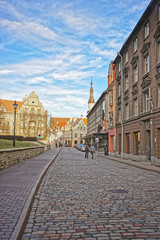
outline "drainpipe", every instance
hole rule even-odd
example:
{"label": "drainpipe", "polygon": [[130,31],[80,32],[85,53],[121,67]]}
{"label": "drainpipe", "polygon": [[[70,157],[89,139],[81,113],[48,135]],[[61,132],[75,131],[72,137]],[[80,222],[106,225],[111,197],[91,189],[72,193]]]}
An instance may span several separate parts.
{"label": "drainpipe", "polygon": [[124,147],[124,114],[123,99],[123,59],[121,54],[120,53],[119,51],[118,54],[120,56],[121,60],[121,127],[122,131],[121,136],[121,158],[125,157],[124,156],[123,145]]}

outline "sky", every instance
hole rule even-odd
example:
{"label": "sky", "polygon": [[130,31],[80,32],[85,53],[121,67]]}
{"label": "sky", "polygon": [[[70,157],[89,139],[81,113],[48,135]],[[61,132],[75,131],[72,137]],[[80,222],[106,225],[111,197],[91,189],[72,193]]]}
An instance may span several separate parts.
{"label": "sky", "polygon": [[116,56],[118,52],[140,18],[151,0],[50,0],[0,0],[0,98],[4,99],[21,101],[34,90],[50,116],[55,117],[78,117],[87,115],[90,85],[91,79],[93,83],[94,96],[95,102],[107,88],[107,80],[109,64]]}

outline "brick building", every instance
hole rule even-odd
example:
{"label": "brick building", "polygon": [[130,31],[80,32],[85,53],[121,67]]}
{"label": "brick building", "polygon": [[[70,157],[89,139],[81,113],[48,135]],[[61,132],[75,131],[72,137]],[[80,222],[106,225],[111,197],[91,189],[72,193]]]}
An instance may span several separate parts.
{"label": "brick building", "polygon": [[122,157],[124,157],[140,161],[149,161],[153,164],[160,166],[160,1],[152,0],[142,16],[126,41],[119,52],[114,62],[116,66],[117,98],[117,108],[116,113],[117,117],[116,132],[116,153]]}

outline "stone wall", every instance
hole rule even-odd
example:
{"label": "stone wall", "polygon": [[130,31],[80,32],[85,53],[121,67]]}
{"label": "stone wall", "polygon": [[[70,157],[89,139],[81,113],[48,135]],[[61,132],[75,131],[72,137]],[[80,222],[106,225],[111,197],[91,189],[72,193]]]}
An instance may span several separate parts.
{"label": "stone wall", "polygon": [[11,166],[24,161],[25,160],[36,156],[44,152],[45,151],[50,149],[50,146],[48,146],[44,145],[46,146],[32,147],[26,148],[12,149],[8,149],[0,150],[0,170],[5,169]]}

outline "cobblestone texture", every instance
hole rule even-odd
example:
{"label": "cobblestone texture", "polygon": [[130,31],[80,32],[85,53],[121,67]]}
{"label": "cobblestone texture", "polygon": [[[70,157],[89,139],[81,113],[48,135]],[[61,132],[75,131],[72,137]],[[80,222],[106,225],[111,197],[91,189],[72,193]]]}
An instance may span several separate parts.
{"label": "cobblestone texture", "polygon": [[22,239],[25,240],[42,240],[59,239],[64,240],[68,239],[77,240],[117,240],[124,239],[151,240],[160,239],[160,174],[145,170],[140,169],[117,162],[97,156],[93,159],[85,159],[83,153],[71,148],[63,148],[59,156],[50,168],[44,179],[36,196]]}
{"label": "cobblestone texture", "polygon": [[13,166],[0,172],[0,240],[10,239],[11,235],[15,228],[23,210],[25,206],[25,204],[32,189],[35,186],[36,182],[40,175],[46,167],[52,160],[57,153],[59,149],[53,149],[46,152],[36,157],[26,160],[26,161]]}

